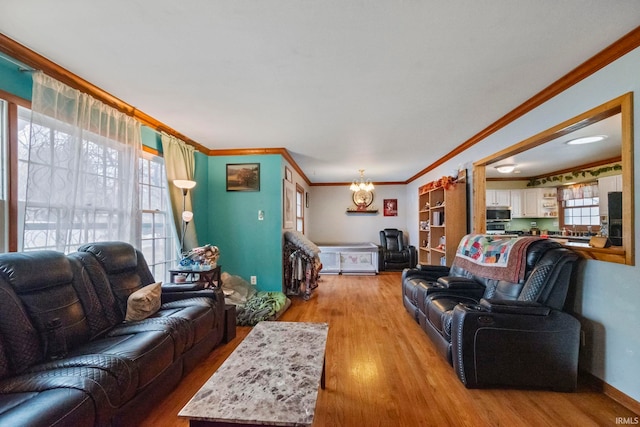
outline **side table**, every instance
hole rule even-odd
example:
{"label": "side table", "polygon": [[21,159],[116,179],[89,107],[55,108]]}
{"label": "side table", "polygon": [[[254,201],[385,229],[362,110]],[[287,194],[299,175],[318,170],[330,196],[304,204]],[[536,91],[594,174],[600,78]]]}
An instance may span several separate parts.
{"label": "side table", "polygon": [[202,284],[205,288],[220,287],[222,286],[221,271],[221,266],[217,265],[216,267],[210,268],[192,268],[194,267],[170,269],[170,281],[176,284],[175,277],[179,275],[184,275],[187,283],[193,283]]}

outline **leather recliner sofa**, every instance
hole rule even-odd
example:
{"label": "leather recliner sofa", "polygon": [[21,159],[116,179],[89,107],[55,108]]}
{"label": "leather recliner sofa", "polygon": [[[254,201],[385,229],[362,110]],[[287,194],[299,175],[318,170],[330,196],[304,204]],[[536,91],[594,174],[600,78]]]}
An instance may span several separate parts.
{"label": "leather recliner sofa", "polygon": [[156,313],[143,320],[125,322],[128,296],[133,292],[155,282],[141,253],[129,244],[117,242],[84,245],[75,253],[67,255],[51,251],[0,254],[0,421],[0,425],[23,426],[102,426],[136,425],[180,380],[200,360],[221,342],[223,333],[224,297],[219,289],[182,291],[179,287],[163,286],[162,303]]}
{"label": "leather recliner sofa", "polygon": [[457,256],[450,268],[424,265],[419,268],[404,270],[402,276],[403,305],[433,342],[436,348],[453,367],[460,380],[469,388],[504,386],[508,387],[545,388],[561,391],[572,390],[576,388],[580,325],[578,320],[563,310],[574,264],[578,257],[574,252],[551,240],[538,239],[527,247],[524,257],[525,266],[523,279],[516,283],[484,277],[480,268],[463,268]]}

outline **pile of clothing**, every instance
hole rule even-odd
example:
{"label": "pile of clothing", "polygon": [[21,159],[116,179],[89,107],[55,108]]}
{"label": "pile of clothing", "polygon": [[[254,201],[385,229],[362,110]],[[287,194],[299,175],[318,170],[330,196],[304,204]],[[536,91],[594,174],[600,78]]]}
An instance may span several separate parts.
{"label": "pile of clothing", "polygon": [[246,280],[239,276],[232,276],[225,272],[221,275],[223,284],[222,289],[225,296],[225,303],[235,305],[236,307],[236,324],[239,326],[253,326],[259,322],[265,320],[275,320],[281,316],[291,305],[291,301],[283,292],[271,292],[263,291],[257,292],[255,286],[250,285]]}
{"label": "pile of clothing", "polygon": [[289,306],[291,302],[284,293],[278,292],[260,291],[248,300],[245,305],[237,310],[236,321],[237,325],[242,326],[254,326],[259,322],[265,320],[276,320]]}

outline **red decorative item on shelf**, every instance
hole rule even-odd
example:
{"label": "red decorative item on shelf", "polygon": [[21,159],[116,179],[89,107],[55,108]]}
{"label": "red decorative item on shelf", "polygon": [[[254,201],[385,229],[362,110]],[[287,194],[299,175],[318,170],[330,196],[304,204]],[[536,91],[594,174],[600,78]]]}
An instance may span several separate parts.
{"label": "red decorative item on shelf", "polygon": [[457,178],[449,176],[444,176],[439,179],[435,181],[432,181],[424,185],[419,188],[419,194],[423,194],[435,188],[442,187],[445,189],[449,189],[455,186],[457,182]]}

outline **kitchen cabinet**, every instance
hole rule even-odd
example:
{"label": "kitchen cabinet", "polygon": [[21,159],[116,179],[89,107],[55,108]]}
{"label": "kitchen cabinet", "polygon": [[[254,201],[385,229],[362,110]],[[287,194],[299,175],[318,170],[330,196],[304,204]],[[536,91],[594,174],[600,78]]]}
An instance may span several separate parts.
{"label": "kitchen cabinet", "polygon": [[622,175],[615,175],[611,176],[605,177],[598,179],[599,205],[599,212],[600,216],[608,216],[608,199],[607,195],[610,192],[622,191]]}
{"label": "kitchen cabinet", "polygon": [[511,218],[523,218],[522,198],[522,194],[523,190],[519,189],[517,190],[510,190],[511,208]]}
{"label": "kitchen cabinet", "polygon": [[527,188],[529,189],[510,190],[512,213],[512,218],[534,218],[557,217],[558,210],[557,203],[557,192],[556,188]]}
{"label": "kitchen cabinet", "polygon": [[486,190],[486,206],[502,206],[507,207],[511,206],[511,199],[510,190],[493,190],[489,189],[491,190]]}

